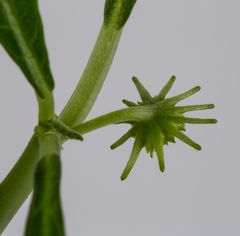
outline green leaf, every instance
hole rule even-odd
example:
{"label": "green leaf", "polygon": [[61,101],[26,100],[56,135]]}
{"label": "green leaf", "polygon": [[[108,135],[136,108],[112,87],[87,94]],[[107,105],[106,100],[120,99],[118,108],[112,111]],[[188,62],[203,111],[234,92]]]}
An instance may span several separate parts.
{"label": "green leaf", "polygon": [[52,155],[47,155],[42,158],[37,165],[35,172],[34,181],[34,189],[32,201],[25,232],[25,236],[64,236],[64,228],[60,197],[60,188],[61,166],[60,159],[59,155],[55,154],[50,154]]}
{"label": "green leaf", "polygon": [[112,25],[117,29],[121,29],[125,24],[128,19],[135,4],[137,0],[106,0],[105,4],[104,15],[104,21],[105,25]]}
{"label": "green leaf", "polygon": [[37,0],[0,0],[0,42],[14,61],[21,69],[30,83],[41,98],[45,98],[48,91],[54,89],[54,81],[50,70],[47,51],[44,40],[44,36],[42,23],[38,8]]}

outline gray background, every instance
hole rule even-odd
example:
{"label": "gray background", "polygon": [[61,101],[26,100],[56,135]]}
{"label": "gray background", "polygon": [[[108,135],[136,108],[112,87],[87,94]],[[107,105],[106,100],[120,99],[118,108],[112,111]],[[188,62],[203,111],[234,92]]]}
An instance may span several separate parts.
{"label": "gray background", "polygon": [[[158,1],[154,0],[144,1],[139,0],[125,29],[118,51],[103,89],[89,118],[123,107],[120,99],[138,100],[138,95],[130,79],[132,75],[137,75],[152,93],[155,95],[173,73],[178,77],[170,95],[179,93],[199,84],[202,88],[201,92],[188,100],[183,104],[215,103],[216,110],[198,112],[192,115],[218,118],[218,125],[195,126],[189,124],[187,134],[203,145],[203,150],[199,153],[180,142],[165,147],[166,173],[159,173],[156,157],[152,160],[143,151],[131,174],[125,182],[121,182],[119,177],[128,159],[132,144],[132,140],[117,150],[111,151],[108,147],[129,128],[125,125],[111,126],[86,135],[84,143],[70,142],[65,144],[62,156],[63,164],[63,172],[62,195],[64,206],[67,233],[72,236],[113,235],[128,235],[200,236],[204,235],[213,236],[240,235],[240,200],[239,181],[240,177],[239,138],[239,84],[240,39],[239,28],[240,16],[239,12],[240,0],[178,0]],[[74,88],[87,61],[102,21],[104,0],[80,1],[76,0],[66,1],[40,0],[40,6],[45,28],[47,44],[52,68],[56,82],[55,94],[57,112],[61,110]],[[0,151],[0,179],[4,177],[16,161],[27,143],[37,121],[37,105],[32,90],[23,79],[23,75],[0,47],[0,74],[1,78],[0,97],[1,116],[0,131],[1,146]],[[29,198],[5,231],[4,236],[13,236],[22,234],[29,203]]]}

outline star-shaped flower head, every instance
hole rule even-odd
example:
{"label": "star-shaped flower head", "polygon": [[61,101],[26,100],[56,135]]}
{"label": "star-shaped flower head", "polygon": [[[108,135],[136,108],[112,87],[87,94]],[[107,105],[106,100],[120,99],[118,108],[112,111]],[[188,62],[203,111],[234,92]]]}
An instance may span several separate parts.
{"label": "star-shaped flower head", "polygon": [[135,138],[133,148],[128,162],[121,176],[121,180],[125,180],[129,174],[133,167],[143,147],[145,148],[152,158],[155,151],[158,158],[159,167],[162,173],[165,169],[163,146],[170,142],[175,143],[175,137],[197,150],[201,150],[201,146],[184,134],[185,128],[185,123],[198,124],[214,124],[218,121],[214,119],[207,119],[184,117],[185,112],[209,109],[215,108],[213,104],[194,105],[186,106],[176,106],[177,103],[200,91],[199,85],[183,93],[173,97],[167,98],[166,97],[176,78],[172,76],[166,85],[162,89],[158,95],[153,97],[150,94],[139,81],[135,76],[132,79],[139,93],[142,102],[135,103],[124,99],[123,103],[129,107],[144,106],[148,106],[154,109],[153,116],[146,120],[138,122],[135,121],[131,122],[126,122],[131,124],[132,128],[113,144],[111,145],[111,149],[115,149],[127,141],[131,137]]}

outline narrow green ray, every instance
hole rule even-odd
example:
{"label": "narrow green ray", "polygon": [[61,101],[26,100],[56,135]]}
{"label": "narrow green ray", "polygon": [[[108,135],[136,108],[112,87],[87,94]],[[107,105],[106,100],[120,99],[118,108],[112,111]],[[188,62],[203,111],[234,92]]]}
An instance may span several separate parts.
{"label": "narrow green ray", "polygon": [[148,103],[152,101],[152,97],[151,96],[147,90],[145,88],[136,77],[132,77],[132,81],[133,81],[138,91],[141,98],[144,103]]}
{"label": "narrow green ray", "polygon": [[161,103],[164,105],[174,105],[179,102],[193,95],[199,91],[201,89],[200,86],[197,86],[183,93],[170,98],[166,99]]}
{"label": "narrow green ray", "polygon": [[193,111],[206,110],[215,108],[214,104],[200,104],[202,105],[197,105],[181,106],[173,107],[168,110],[173,110],[177,112],[183,113]]}
{"label": "narrow green ray", "polygon": [[157,97],[156,101],[160,101],[164,99],[172,87],[174,82],[175,82],[176,78],[175,76],[172,76],[167,83],[162,89]]}
{"label": "narrow green ray", "polygon": [[202,149],[200,145],[197,143],[193,141],[193,140],[183,133],[179,131],[175,131],[174,135],[180,140],[190,146],[197,150],[201,150]]}
{"label": "narrow green ray", "polygon": [[135,164],[137,159],[138,159],[140,152],[143,147],[142,137],[140,136],[136,136],[136,137],[131,154],[127,164],[121,176],[121,180],[125,180],[128,176],[130,172]]}
{"label": "narrow green ray", "polygon": [[173,120],[171,121],[173,121],[177,123],[182,123],[199,124],[213,124],[217,123],[217,120],[216,119],[212,119],[196,118],[187,117],[177,116],[170,116],[166,118]]}
{"label": "narrow green ray", "polygon": [[122,101],[126,106],[131,107],[137,106],[137,104],[131,101],[124,99]]}
{"label": "narrow green ray", "polygon": [[110,146],[111,149],[115,149],[126,142],[128,139],[132,137],[134,129],[132,128],[122,136],[114,143]]}
{"label": "narrow green ray", "polygon": [[165,171],[165,167],[164,154],[163,147],[163,143],[160,144],[156,146],[158,147],[155,147],[155,150],[157,154],[159,167],[160,171],[163,172]]}
{"label": "narrow green ray", "polygon": [[153,139],[155,152],[156,152],[158,159],[159,168],[161,172],[164,172],[165,168],[164,155],[163,149],[164,141],[164,134],[162,129],[155,121],[155,125],[153,127],[153,132],[152,132],[154,135]]}

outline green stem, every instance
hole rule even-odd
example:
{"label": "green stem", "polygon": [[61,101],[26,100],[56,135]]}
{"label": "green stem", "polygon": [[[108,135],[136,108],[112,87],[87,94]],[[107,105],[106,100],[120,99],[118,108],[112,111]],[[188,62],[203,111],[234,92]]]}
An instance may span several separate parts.
{"label": "green stem", "polygon": [[38,96],[37,95],[38,100],[39,114],[39,123],[43,123],[51,119],[55,116],[54,109],[54,101],[53,96],[51,92],[49,92],[46,97],[47,98],[43,99]]}
{"label": "green stem", "polygon": [[5,178],[0,185],[0,234],[3,232],[5,228],[26,199],[29,195],[32,190],[33,182],[33,175],[35,167],[40,158],[39,151],[39,140],[37,136],[33,136],[30,141],[22,155],[9,173]]}
{"label": "green stem", "polygon": [[38,162],[41,158],[43,156],[50,152],[54,154],[59,154],[60,147],[60,143],[55,140],[57,139],[51,136],[55,135],[51,133],[47,133],[40,138],[36,136],[32,137],[24,152],[15,165],[5,178],[0,185],[0,235],[14,216],[23,203],[27,198],[32,190],[33,184],[33,178],[35,167]]}
{"label": "green stem", "polygon": [[[91,109],[100,91],[109,70],[119,42],[123,27],[127,20],[136,1],[137,0],[123,1],[119,1],[106,1],[104,18],[104,22],[100,32],[95,46],[82,77],[69,101],[60,115],[61,120],[67,125],[71,127],[84,121]],[[32,189],[33,181],[33,174],[36,164],[40,158],[39,147],[39,140],[34,135],[24,152],[11,171],[3,181],[0,186],[0,233],[3,231],[16,212],[28,196]],[[50,94],[44,99],[38,98],[39,110],[39,123],[48,121],[54,117],[54,104],[52,94]],[[108,121],[114,123],[114,116]],[[102,121],[102,125],[106,125],[107,120]],[[88,129],[93,130],[93,126],[90,125]]]}
{"label": "green stem", "polygon": [[[5,178],[0,185],[0,235],[7,225],[14,216],[17,211],[29,195],[32,190],[33,182],[33,176],[35,167],[40,158],[39,147],[39,140],[37,136],[33,136],[30,141],[24,152],[15,165]],[[47,96],[43,99],[38,96],[39,114],[39,124],[47,121],[54,117],[54,102],[53,97],[51,92],[47,92]]]}
{"label": "green stem", "polygon": [[108,72],[113,60],[119,41],[122,31],[121,29],[117,30],[110,26],[103,24],[94,48],[84,72],[81,79],[78,84],[74,92],[61,114],[60,119],[66,124],[72,127],[77,123],[81,123],[87,116],[91,109],[101,89]]}
{"label": "green stem", "polygon": [[61,142],[59,137],[55,132],[49,131],[47,132],[41,136],[39,138],[40,152],[40,156],[42,157],[46,156],[53,155],[53,154],[59,156],[60,154],[61,146]]}
{"label": "green stem", "polygon": [[80,124],[72,128],[82,134],[89,132],[108,125],[113,124],[125,122],[137,121],[135,122],[145,121],[152,118],[154,111],[151,106],[147,107],[139,106],[137,107],[133,107],[119,110],[112,112],[109,113],[96,118]]}
{"label": "green stem", "polygon": [[[82,121],[86,117],[92,106],[100,90],[108,71],[118,44],[119,39],[121,34],[121,30],[113,30],[108,27],[102,26],[102,28],[95,47],[81,81],[61,115],[62,120],[67,124],[75,123],[77,121]],[[20,158],[12,169],[2,182],[0,186],[0,234],[2,233],[19,208],[29,195],[32,190],[33,182],[33,175],[36,164],[40,158],[39,149],[39,141],[37,137],[33,136],[25,150]],[[54,117],[54,104],[52,94],[49,93],[45,99],[38,97],[39,115],[39,123],[44,122]],[[85,109],[81,110],[83,106]]]}

